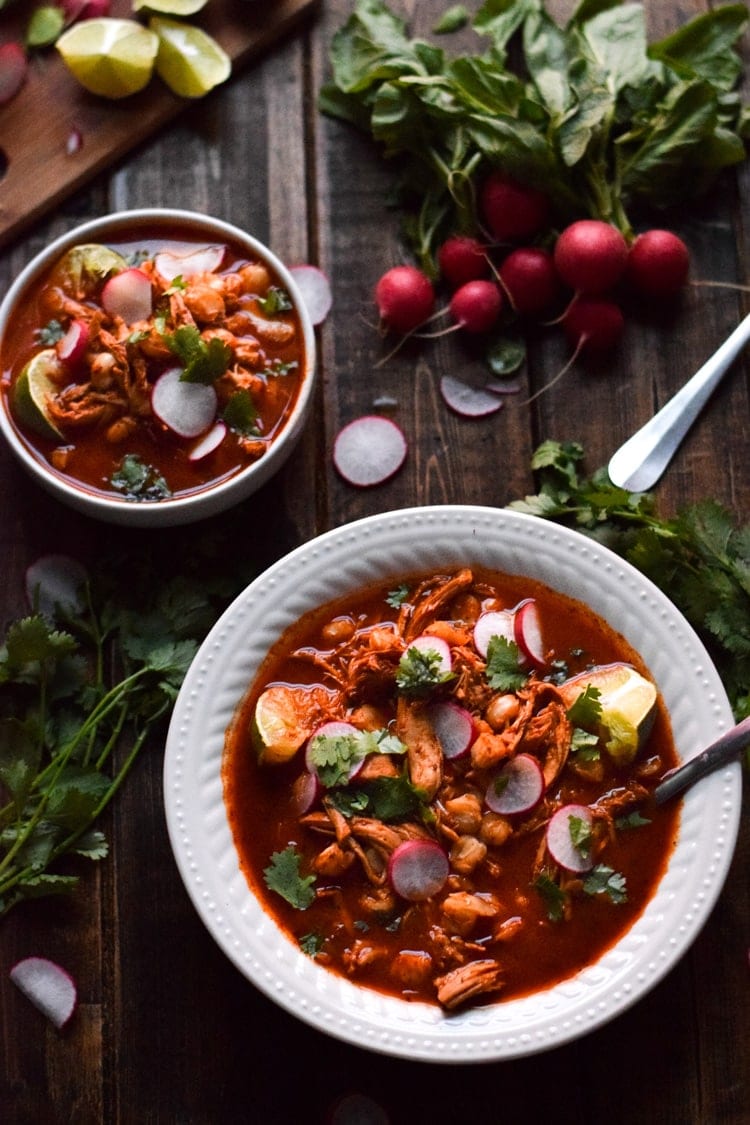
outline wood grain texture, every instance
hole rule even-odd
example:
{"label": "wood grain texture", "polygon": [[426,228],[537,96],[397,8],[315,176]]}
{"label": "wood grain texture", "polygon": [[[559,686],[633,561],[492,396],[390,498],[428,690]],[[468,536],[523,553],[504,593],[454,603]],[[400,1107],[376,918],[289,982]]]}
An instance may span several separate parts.
{"label": "wood grain texture", "polygon": [[[367,1092],[388,1110],[391,1125],[558,1121],[570,1125],[745,1125],[750,1119],[750,1077],[743,1048],[750,1040],[747,952],[750,932],[750,808],[747,796],[738,847],[725,888],[704,930],[678,966],[643,1000],[595,1034],[547,1054],[497,1065],[430,1067],[358,1050],[292,1019],[246,981],[211,941],[188,898],[170,852],[162,808],[163,747],[157,743],[144,754],[103,824],[112,848],[107,861],[84,869],[81,890],[72,900],[28,903],[0,922],[0,1122],[24,1125],[325,1125],[327,1108],[347,1090]],[[402,257],[397,217],[389,207],[392,171],[365,137],[316,113],[316,92],[327,73],[330,38],[351,11],[351,0],[327,0],[317,20],[305,22],[207,100],[191,105],[65,197],[10,241],[0,257],[0,292],[38,249],[56,235],[108,209],[166,204],[207,211],[243,226],[289,260],[318,260],[331,278],[335,300],[332,315],[318,332],[320,381],[313,416],[297,450],[277,478],[232,514],[235,547],[248,577],[301,542],[354,518],[414,504],[468,502],[501,506],[533,489],[530,453],[543,438],[581,441],[592,471],[701,364],[750,305],[741,291],[691,288],[667,316],[630,316],[623,346],[607,363],[575,368],[527,410],[509,406],[491,419],[469,422],[449,413],[438,396],[439,377],[473,371],[475,357],[454,337],[406,348],[381,364],[389,345],[375,331],[372,289],[379,273]],[[97,561],[106,548],[169,548],[173,534],[106,531],[41,494],[0,447],[0,619],[4,622],[23,611],[22,583],[25,566],[38,555],[59,548]],[[744,523],[750,519],[750,358],[740,357],[656,489],[657,506],[666,514],[687,502],[714,496]],[[694,276],[749,284],[750,172],[744,167],[701,204],[668,217],[694,248]],[[411,452],[402,472],[384,487],[360,491],[347,487],[331,467],[330,446],[340,424],[371,410],[387,409],[407,433]],[[63,1034],[55,1032],[6,979],[15,958],[40,952],[64,963],[80,981],[82,1008]],[[536,337],[524,375],[530,392],[554,376],[569,354],[552,328]],[[664,34],[709,4],[700,0],[648,0],[654,33]],[[410,0],[400,5],[425,36],[445,5],[442,0]],[[215,524],[197,525],[195,537],[211,537]],[[561,0],[554,7],[563,15],[574,3]]]}

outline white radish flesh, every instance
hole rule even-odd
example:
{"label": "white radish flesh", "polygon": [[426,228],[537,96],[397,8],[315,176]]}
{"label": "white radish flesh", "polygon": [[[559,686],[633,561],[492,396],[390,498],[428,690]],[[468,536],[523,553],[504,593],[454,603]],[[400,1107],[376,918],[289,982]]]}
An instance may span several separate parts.
{"label": "white radish flesh", "polygon": [[11,980],[24,994],[58,1029],[63,1027],[71,1017],[77,1005],[77,990],[74,980],[66,970],[47,958],[32,956],[19,961],[10,971],[9,975]]}
{"label": "white radish flesh", "polygon": [[337,435],[333,448],[333,463],[340,475],[349,483],[357,487],[369,487],[383,483],[392,477],[403,465],[408,451],[406,440],[402,431],[392,420],[379,415],[364,415],[346,425]]}
{"label": "white radish flesh", "polygon": [[449,874],[449,861],[443,849],[434,841],[422,839],[412,839],[401,842],[394,850],[390,857],[388,865],[388,878],[394,890],[400,897],[412,902],[424,901],[438,893],[444,886]]}
{"label": "white radish flesh", "polygon": [[317,267],[310,265],[300,265],[291,268],[290,272],[296,283],[313,325],[317,326],[323,323],[332,308],[332,294],[330,284],[325,274]]}
{"label": "white radish flesh", "polygon": [[305,815],[314,807],[320,795],[322,788],[318,777],[316,773],[307,770],[296,779],[291,788],[291,804],[294,814],[298,816]]}
{"label": "white radish flesh", "polygon": [[151,316],[153,305],[150,277],[138,268],[129,268],[110,278],[103,287],[101,298],[103,307],[109,316],[121,318],[126,324],[133,324],[147,319]]}
{"label": "white radish flesh", "polygon": [[28,567],[25,577],[25,592],[30,607],[43,615],[54,618],[58,612],[79,612],[85,604],[85,587],[89,576],[84,566],[74,558],[60,554],[51,554],[39,558]]}
{"label": "white radish flesh", "polygon": [[[307,743],[305,753],[305,762],[307,770],[311,773],[317,775],[316,765],[312,756],[312,751],[315,741],[319,738],[333,738],[346,737],[358,734],[358,729],[352,724],[345,721],[329,721],[317,728],[310,736]],[[358,762],[352,770],[350,777],[357,773],[361,767],[361,762]]]}
{"label": "white radish flesh", "polygon": [[75,319],[71,323],[66,333],[57,343],[56,349],[59,359],[70,369],[74,369],[80,365],[85,355],[89,340],[89,327],[85,322],[79,319]]}
{"label": "white radish flesh", "polygon": [[498,394],[482,386],[475,386],[451,376],[442,376],[440,383],[440,391],[443,399],[450,409],[460,416],[470,418],[484,417],[495,413],[502,409],[504,404]]}
{"label": "white radish flesh", "polygon": [[534,599],[527,599],[517,606],[514,615],[514,638],[523,656],[532,664],[538,668],[544,667],[546,663],[538,607]]}
{"label": "white radish flesh", "polygon": [[512,610],[500,610],[498,611],[489,611],[480,615],[475,624],[473,636],[474,644],[480,655],[486,658],[490,642],[493,637],[498,637],[515,644],[514,615]]}
{"label": "white radish flesh", "polygon": [[542,769],[538,761],[532,755],[520,753],[508,761],[493,778],[486,791],[485,802],[492,812],[507,816],[517,815],[529,812],[536,807],[544,792],[544,782]]}
{"label": "white radish flesh", "polygon": [[222,245],[209,245],[181,255],[168,251],[162,251],[155,256],[154,263],[157,271],[163,279],[170,282],[179,277],[188,278],[197,274],[214,272],[222,265],[226,252],[226,247]]}
{"label": "white radish flesh", "polygon": [[593,820],[593,815],[587,806],[575,804],[568,804],[559,809],[549,821],[546,834],[546,844],[549,853],[554,862],[569,872],[582,874],[590,870],[593,864],[589,848],[582,848],[575,840],[573,834],[579,821],[582,830],[585,834],[590,830]]}
{"label": "white radish flesh", "polygon": [[454,760],[462,757],[468,753],[475,736],[475,724],[470,712],[458,704],[448,701],[432,704],[428,710],[428,715],[446,759]]}
{"label": "white radish flesh", "polygon": [[422,634],[409,643],[408,647],[417,649],[423,653],[436,653],[439,659],[438,671],[442,674],[450,674],[452,667],[452,659],[450,647],[444,639],[428,634]]}
{"label": "white radish flesh", "polygon": [[193,447],[188,455],[190,462],[196,462],[203,459],[215,451],[221,444],[226,436],[227,428],[225,424],[221,421],[217,421],[211,428]]}
{"label": "white radish flesh", "polygon": [[182,381],[182,368],[171,368],[159,377],[153,387],[151,403],[154,413],[169,429],[182,438],[196,438],[205,433],[214,422],[217,408],[217,398],[215,388],[211,385]]}

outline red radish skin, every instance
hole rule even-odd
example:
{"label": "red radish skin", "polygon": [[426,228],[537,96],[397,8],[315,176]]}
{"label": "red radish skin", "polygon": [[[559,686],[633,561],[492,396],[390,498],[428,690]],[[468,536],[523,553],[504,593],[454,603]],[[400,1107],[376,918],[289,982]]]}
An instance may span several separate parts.
{"label": "red radish skin", "polygon": [[197,438],[205,433],[215,420],[217,405],[216,391],[212,385],[182,381],[182,368],[176,367],[164,372],[157,380],[152,389],[151,401],[153,412],[158,419],[178,436],[186,439]]}
{"label": "red radish skin", "polygon": [[645,296],[669,298],[679,293],[687,283],[690,267],[690,256],[688,248],[683,240],[669,230],[651,229],[638,235],[630,248],[624,278],[633,290]]}
{"label": "red radish skin", "polygon": [[449,675],[452,670],[452,657],[450,647],[444,639],[428,634],[422,634],[410,642],[408,648],[414,648],[424,653],[428,652],[437,654],[439,658],[439,673]]}
{"label": "red radish skin", "polygon": [[565,333],[577,356],[582,352],[593,354],[600,354],[611,350],[619,343],[626,325],[620,307],[610,299],[590,297],[580,297],[572,301],[563,318],[563,326]]}
{"label": "red radish skin", "polygon": [[291,806],[295,815],[300,816],[307,814],[317,803],[323,790],[319,778],[315,772],[307,770],[296,778],[291,788]]}
{"label": "red radish skin", "polygon": [[514,614],[512,610],[499,610],[497,611],[489,611],[480,615],[475,624],[473,635],[474,645],[480,655],[486,658],[491,639],[496,636],[515,644]]}
{"label": "red radish skin", "polygon": [[408,452],[407,442],[401,429],[391,420],[379,415],[365,415],[351,422],[340,430],[333,445],[333,464],[344,480],[356,487],[364,488],[382,484],[393,476],[402,467]]}
{"label": "red radish skin", "polygon": [[451,701],[443,701],[431,705],[428,709],[428,716],[446,759],[455,760],[463,757],[468,753],[476,735],[476,726],[472,715],[467,709]]}
{"label": "red radish skin", "polygon": [[437,259],[441,276],[452,288],[457,288],[470,281],[487,278],[490,268],[486,248],[479,240],[467,235],[455,235],[445,241],[438,250]]}
{"label": "red radish skin", "polygon": [[26,80],[28,65],[26,54],[21,44],[16,42],[8,42],[0,45],[0,105],[7,103],[19,92]]}
{"label": "red radish skin", "polygon": [[188,456],[191,462],[197,462],[202,460],[214,452],[221,444],[226,437],[227,429],[225,423],[219,420],[211,428],[192,448]]}
{"label": "red radish skin", "polygon": [[508,761],[497,773],[488,786],[485,795],[485,802],[490,810],[504,816],[523,815],[533,810],[542,798],[544,791],[544,780],[541,765],[532,755],[520,753]]}
{"label": "red radish skin", "polygon": [[415,330],[430,317],[434,309],[435,297],[433,285],[424,273],[415,267],[407,265],[392,267],[378,281],[375,290],[375,300],[381,324],[385,329],[402,334],[407,334]]}
{"label": "red radish skin", "polygon": [[550,217],[550,205],[548,197],[541,191],[518,182],[500,172],[492,172],[480,188],[480,210],[483,220],[492,236],[501,243],[518,242],[532,238],[539,233],[548,225]]}
{"label": "red radish skin", "polygon": [[61,612],[78,612],[85,607],[85,589],[89,579],[88,571],[79,561],[67,555],[59,554],[51,554],[40,557],[27,568],[25,579],[25,592],[30,609],[53,619]]}
{"label": "red radish skin", "polygon": [[559,809],[549,821],[546,834],[546,847],[553,861],[570,873],[582,874],[592,869],[593,861],[591,855],[576,846],[571,835],[571,820],[579,820],[590,827],[594,819],[591,811],[586,805],[568,804]]}
{"label": "red radish skin", "polygon": [[104,309],[110,316],[120,318],[127,324],[133,324],[148,318],[152,312],[152,293],[150,277],[138,268],[129,268],[110,278],[103,287],[101,298]]}
{"label": "red radish skin", "polygon": [[519,247],[508,255],[501,264],[498,271],[499,280],[514,311],[520,316],[538,316],[550,309],[561,296],[562,287],[552,253],[540,247]]}
{"label": "red radish skin", "polygon": [[589,295],[600,295],[613,288],[623,275],[628,257],[628,245],[622,233],[611,224],[599,220],[585,219],[573,223],[562,231],[556,242],[553,254],[555,267],[562,280],[578,293]]}
{"label": "red radish skin", "polygon": [[447,406],[458,415],[467,418],[480,418],[496,413],[503,408],[504,404],[499,395],[487,386],[475,386],[451,376],[442,376],[440,383],[440,393]]}
{"label": "red radish skin", "polygon": [[226,253],[226,247],[220,244],[198,248],[180,256],[170,251],[164,251],[157,254],[154,260],[155,268],[164,280],[171,282],[179,277],[188,278],[203,273],[212,273],[219,269],[224,260]]}
{"label": "red radish skin", "polygon": [[75,372],[81,365],[85,356],[89,341],[89,327],[85,321],[74,318],[65,334],[56,344],[57,355],[69,371]]}
{"label": "red radish skin", "polygon": [[521,653],[529,663],[540,669],[546,667],[545,650],[543,645],[541,627],[537,603],[534,599],[526,599],[517,606],[514,612],[513,619],[514,639]]}
{"label": "red radish skin", "polygon": [[65,1026],[75,1011],[77,1004],[77,987],[71,975],[59,965],[45,957],[31,956],[20,961],[11,968],[9,975],[10,979],[33,1004],[59,1029]]}
{"label": "red radish skin", "polygon": [[388,878],[394,890],[399,897],[412,902],[425,901],[441,891],[448,877],[450,869],[447,855],[435,841],[423,839],[410,839],[399,844],[391,854],[388,865]]}
{"label": "red radish skin", "polygon": [[333,301],[331,288],[328,278],[319,268],[312,265],[299,265],[291,268],[290,272],[297,285],[313,326],[317,327],[324,322],[331,310]]}
{"label": "red radish skin", "polygon": [[451,298],[449,305],[450,314],[456,325],[470,334],[479,334],[487,332],[494,326],[501,312],[503,303],[502,292],[495,283],[487,280],[474,280],[466,283],[457,290]]}

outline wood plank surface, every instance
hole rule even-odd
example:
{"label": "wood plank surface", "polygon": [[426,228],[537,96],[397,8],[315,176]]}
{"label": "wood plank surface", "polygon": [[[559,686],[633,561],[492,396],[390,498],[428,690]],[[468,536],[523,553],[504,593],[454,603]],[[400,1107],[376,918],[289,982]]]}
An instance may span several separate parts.
{"label": "wood plank surface", "polygon": [[[390,1125],[457,1125],[513,1121],[592,1125],[746,1125],[750,1118],[748,947],[750,943],[750,811],[746,794],[738,847],[723,893],[691,951],[647,996],[608,1026],[557,1050],[511,1062],[473,1066],[415,1064],[351,1047],[292,1018],[247,982],[216,947],[190,904],[171,855],[162,810],[162,746],[154,745],[143,755],[105,820],[111,856],[89,870],[73,899],[25,904],[0,921],[0,1122],[21,1125],[325,1125],[330,1105],[347,1090],[367,1093],[386,1109]],[[249,581],[259,569],[310,537],[363,515],[419,504],[462,502],[502,506],[534,489],[530,453],[544,438],[581,441],[592,471],[692,374],[750,308],[747,292],[692,286],[666,321],[652,315],[629,322],[623,346],[606,365],[579,366],[525,410],[510,406],[489,420],[466,421],[446,410],[437,390],[441,375],[471,370],[473,360],[454,337],[403,350],[380,367],[384,346],[373,326],[372,288],[377,275],[402,257],[389,167],[364,136],[316,112],[317,91],[329,71],[330,38],[351,12],[351,0],[328,0],[315,18],[265,51],[214,96],[188,107],[117,161],[80,185],[8,242],[0,258],[0,289],[51,238],[106,210],[165,204],[215,213],[260,237],[289,262],[318,261],[333,280],[334,311],[319,332],[320,378],[313,417],[296,452],[277,478],[231,515],[235,549]],[[106,549],[171,551],[183,533],[107,530],[55,504],[23,475],[0,448],[1,621],[22,612],[24,567],[39,554],[61,549],[98,560]],[[713,496],[744,523],[750,518],[750,359],[742,355],[703,413],[654,493],[664,516],[695,500]],[[669,216],[694,250],[694,276],[750,285],[750,172],[745,164],[699,204]],[[352,490],[334,472],[329,451],[338,426],[386,401],[410,441],[409,459],[401,473],[381,489]],[[82,1008],[63,1034],[52,1029],[6,979],[13,961],[34,952],[65,963],[79,981]],[[534,343],[525,376],[530,392],[549,380],[568,356],[557,334],[545,331]],[[646,6],[654,33],[663,34],[709,6],[702,0],[649,0]],[[441,0],[394,3],[425,36],[446,6]],[[223,518],[195,527],[202,541],[224,524]]]}

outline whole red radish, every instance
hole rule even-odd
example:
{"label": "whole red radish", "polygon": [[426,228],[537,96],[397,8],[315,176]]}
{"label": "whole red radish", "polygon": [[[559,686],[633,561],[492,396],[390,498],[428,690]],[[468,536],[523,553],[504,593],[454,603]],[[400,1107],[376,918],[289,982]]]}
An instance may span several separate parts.
{"label": "whole red radish", "polygon": [[8,42],[0,45],[0,105],[10,101],[18,92],[25,82],[28,65],[26,54],[21,44],[17,42]]}
{"label": "whole red radish", "polygon": [[489,271],[489,264],[485,248],[479,240],[467,235],[453,235],[440,246],[437,256],[440,273],[447,283],[454,287],[458,287],[470,281],[485,278]]}
{"label": "whole red radish", "polygon": [[589,295],[599,295],[614,287],[623,275],[628,257],[628,245],[622,233],[611,224],[600,220],[586,219],[576,221],[563,230],[556,242],[554,250],[554,262],[561,279],[578,293]]}
{"label": "whole red radish", "polygon": [[519,247],[511,252],[500,265],[498,272],[502,286],[507,294],[514,311],[523,316],[535,316],[541,314],[555,302],[561,293],[561,283],[554,262],[553,255],[547,250],[540,247]]}
{"label": "whole red radish", "polygon": [[599,297],[580,297],[572,301],[563,319],[564,330],[577,355],[584,351],[590,354],[601,354],[614,348],[621,338],[624,328],[624,318],[620,307],[612,300]]}
{"label": "whole red radish", "polygon": [[652,229],[639,234],[630,248],[625,271],[625,279],[638,292],[646,296],[661,297],[671,297],[678,293],[686,283],[690,267],[690,254],[685,242],[671,231],[660,229]]}
{"label": "whole red radish", "polygon": [[472,334],[478,334],[489,331],[497,320],[502,308],[503,302],[502,294],[499,288],[494,282],[487,280],[475,280],[466,283],[453,294],[449,306],[450,314],[457,326]]}
{"label": "whole red radish", "polygon": [[435,296],[432,284],[425,274],[416,267],[408,265],[402,265],[391,268],[382,275],[375,287],[375,299],[381,323],[385,328],[404,334],[411,332],[426,320],[433,311]]}
{"label": "whole red radish", "polygon": [[529,239],[543,230],[550,220],[550,201],[544,193],[532,187],[520,183],[498,171],[490,173],[480,188],[480,212],[484,222],[494,238],[501,242],[517,242]]}

